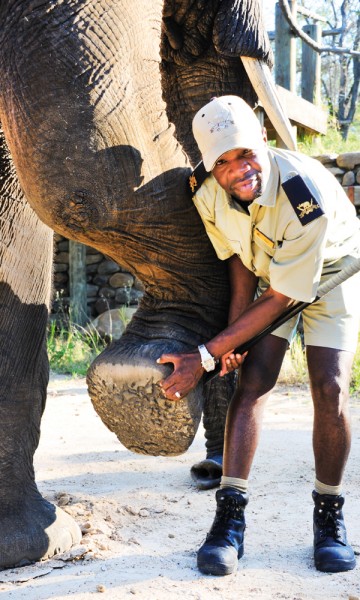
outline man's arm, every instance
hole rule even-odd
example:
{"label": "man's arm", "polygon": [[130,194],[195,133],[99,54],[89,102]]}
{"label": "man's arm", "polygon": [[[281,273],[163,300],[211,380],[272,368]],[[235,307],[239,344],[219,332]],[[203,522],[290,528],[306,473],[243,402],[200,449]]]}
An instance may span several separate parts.
{"label": "man's arm", "polygon": [[230,350],[228,348],[234,348],[241,345],[259,333],[264,329],[285,311],[289,307],[296,303],[296,301],[280,293],[269,287],[261,296],[248,306],[248,307],[235,321],[206,344],[208,351],[217,359]]}
{"label": "man's arm", "polygon": [[[275,291],[270,286],[261,296],[248,306],[240,316],[222,332],[206,343],[206,348],[215,358],[219,359],[234,348],[241,345],[259,333],[285,311],[289,307],[296,303],[296,301]],[[174,366],[174,372],[160,383],[167,397],[175,400],[181,396],[186,395],[198,382],[204,371],[201,365],[199,352],[195,349],[194,352],[181,354],[164,354],[158,359],[158,363],[172,362]]]}
{"label": "man's arm", "polygon": [[[229,325],[235,322],[240,316],[254,300],[258,279],[250,270],[246,268],[239,257],[235,254],[228,259],[228,268],[231,292],[228,320]],[[220,377],[231,371],[238,368],[242,364],[244,357],[238,354],[234,355],[231,350],[221,357],[221,366]]]}
{"label": "man's arm", "polygon": [[240,316],[249,305],[253,302],[257,285],[258,278],[248,269],[243,264],[241,260],[237,255],[233,255],[228,260],[228,268],[230,283],[231,295],[228,319],[228,323],[231,324]]}

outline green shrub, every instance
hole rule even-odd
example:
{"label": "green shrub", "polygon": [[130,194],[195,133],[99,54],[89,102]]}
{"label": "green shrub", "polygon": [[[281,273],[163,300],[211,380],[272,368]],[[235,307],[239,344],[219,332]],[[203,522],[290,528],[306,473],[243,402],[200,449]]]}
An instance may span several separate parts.
{"label": "green shrub", "polygon": [[351,394],[360,394],[360,335],[359,337],[359,341],[356,352],[352,371],[352,375],[350,387]]}
{"label": "green shrub", "polygon": [[359,109],[355,119],[350,127],[347,140],[343,140],[335,120],[329,119],[327,132],[326,135],[313,137],[314,136],[306,136],[298,138],[298,150],[303,153],[311,156],[315,156],[325,154],[340,154],[350,152],[359,152],[360,122],[360,109]]}
{"label": "green shrub", "polygon": [[58,328],[53,321],[49,326],[48,332],[47,345],[48,353],[50,364],[50,369],[56,373],[67,374],[74,376],[85,376],[88,369],[91,363],[102,350],[106,347],[106,343],[102,339],[95,328],[85,329],[70,323],[65,327]]}

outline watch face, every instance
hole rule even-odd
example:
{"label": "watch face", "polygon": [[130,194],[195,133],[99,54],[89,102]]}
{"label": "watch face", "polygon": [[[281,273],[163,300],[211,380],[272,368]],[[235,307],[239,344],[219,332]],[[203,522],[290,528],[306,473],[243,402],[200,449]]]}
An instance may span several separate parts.
{"label": "watch face", "polygon": [[198,348],[201,358],[201,364],[204,369],[208,372],[214,370],[215,368],[215,360],[212,355],[208,352],[206,346],[202,345],[198,347]]}
{"label": "watch face", "polygon": [[212,358],[208,358],[202,362],[202,365],[206,371],[209,371],[214,370],[215,366],[215,362],[213,358],[211,357]]}

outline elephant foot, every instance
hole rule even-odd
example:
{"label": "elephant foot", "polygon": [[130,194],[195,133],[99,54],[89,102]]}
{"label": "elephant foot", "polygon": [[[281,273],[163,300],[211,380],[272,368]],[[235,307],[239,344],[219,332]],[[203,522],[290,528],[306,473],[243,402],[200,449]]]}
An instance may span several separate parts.
{"label": "elephant foot", "polygon": [[190,471],[191,476],[196,485],[199,490],[208,490],[216,487],[220,485],[220,481],[222,474],[222,455],[217,455],[210,458],[208,458],[193,465]]}
{"label": "elephant foot", "polygon": [[45,500],[38,494],[32,502],[28,502],[24,510],[14,513],[7,512],[0,516],[0,569],[26,565],[67,551],[75,544],[79,543],[81,539],[81,532],[79,527],[73,519],[66,513]]}
{"label": "elephant foot", "polygon": [[93,363],[87,378],[89,393],[96,411],[109,429],[115,433],[121,443],[128,449],[137,453],[152,455],[175,456],[183,453],[188,449],[194,438],[201,418],[202,406],[202,392],[197,388],[186,397],[176,402],[166,399],[158,383],[171,371],[156,364],[156,359],[164,350],[154,351],[154,358],[140,356],[132,357],[131,362],[122,356],[116,364],[103,360]]}

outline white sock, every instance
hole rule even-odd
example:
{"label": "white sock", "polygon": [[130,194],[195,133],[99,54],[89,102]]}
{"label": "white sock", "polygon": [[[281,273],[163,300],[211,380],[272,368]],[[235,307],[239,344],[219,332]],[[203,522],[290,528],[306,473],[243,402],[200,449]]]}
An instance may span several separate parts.
{"label": "white sock", "polygon": [[341,495],[342,491],[342,484],[340,484],[336,486],[331,486],[323,483],[316,479],[315,480],[315,491],[320,494],[337,495]]}
{"label": "white sock", "polygon": [[243,493],[246,493],[248,488],[248,480],[246,480],[239,478],[223,476],[221,478],[220,485],[220,489],[222,489],[226,487],[230,487],[235,489]]}

